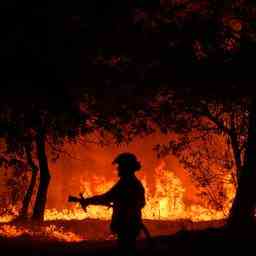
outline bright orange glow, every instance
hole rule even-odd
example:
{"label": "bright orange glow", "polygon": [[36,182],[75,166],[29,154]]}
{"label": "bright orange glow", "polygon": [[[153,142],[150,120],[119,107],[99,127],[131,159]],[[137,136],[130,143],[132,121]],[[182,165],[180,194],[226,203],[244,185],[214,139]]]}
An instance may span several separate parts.
{"label": "bright orange glow", "polygon": [[[226,200],[223,210],[219,211],[205,208],[198,204],[185,205],[184,200],[184,195],[186,190],[181,181],[173,172],[166,170],[164,160],[155,168],[156,182],[156,190],[153,196],[149,191],[149,184],[142,177],[142,182],[145,188],[146,194],[146,201],[147,203],[143,210],[143,218],[153,220],[164,220],[187,219],[197,222],[202,221],[219,220],[227,218],[229,210],[230,209],[235,192],[235,188],[233,184],[226,184],[224,189],[227,194],[228,200]],[[56,220],[82,220],[88,218],[107,220],[111,219],[112,209],[102,206],[89,206],[87,212],[85,213],[78,204],[72,206],[72,209],[65,209],[61,211],[56,209],[46,209],[45,214],[45,220],[49,221]],[[108,180],[104,177],[93,176],[92,181],[81,181],[80,187],[83,188],[85,198],[86,197],[105,192],[117,181],[115,180]],[[3,223],[10,222],[14,216],[18,214],[18,210],[14,210],[14,215],[8,215],[0,217],[0,222]],[[90,190],[89,182],[93,182],[94,192]]]}
{"label": "bright orange glow", "polygon": [[[106,232],[108,223],[106,223],[98,229],[78,226],[82,230],[70,230],[64,227],[66,224],[61,221],[92,219],[109,220],[113,210],[106,207],[100,206],[89,206],[86,214],[78,204],[72,204],[67,202],[67,194],[77,194],[82,190],[84,197],[103,193],[112,187],[117,181],[116,174],[109,170],[110,165],[103,165],[108,162],[111,157],[119,152],[110,151],[108,156],[102,152],[92,150],[90,157],[98,164],[96,169],[90,162],[87,167],[84,163],[73,164],[71,160],[61,162],[60,166],[53,166],[54,174],[58,174],[51,185],[48,197],[48,206],[45,212],[45,220],[51,222],[38,226],[17,226],[9,222],[18,214],[18,209],[13,208],[12,213],[4,216],[0,216],[0,223],[5,223],[0,226],[0,236],[11,237],[15,237],[23,235],[27,235],[40,238],[45,237],[55,240],[70,242],[74,242],[89,239],[114,239],[113,235]],[[216,210],[208,208],[201,203],[196,196],[198,188],[194,188],[195,192],[191,193],[192,186],[194,186],[189,178],[187,178],[175,161],[171,159],[171,165],[167,164],[168,159],[154,162],[146,161],[150,158],[149,152],[145,152],[144,156],[144,167],[147,171],[138,173],[139,178],[142,182],[144,186],[146,194],[146,205],[143,209],[143,218],[149,220],[154,220],[157,224],[154,226],[153,222],[145,221],[150,227],[153,234],[172,234],[179,229],[178,225],[184,225],[189,229],[193,222],[207,223],[209,221],[222,220],[227,218],[235,192],[235,187],[233,183],[228,183],[223,186],[223,192],[227,195],[227,199],[223,203],[223,210]],[[174,225],[173,222],[162,223],[158,221],[173,221],[180,220],[180,224]],[[231,171],[222,179],[230,180]],[[99,238],[98,233],[102,228],[105,230]],[[151,145],[145,143],[147,148],[151,150]],[[55,205],[62,208],[53,208]],[[151,164],[145,167],[149,162]]]}
{"label": "bright orange glow", "polygon": [[[187,219],[197,222],[202,221],[219,220],[227,218],[235,191],[234,185],[230,184],[225,185],[224,189],[228,196],[228,199],[223,206],[223,210],[219,211],[205,208],[200,205],[194,204],[186,206],[184,202],[184,194],[186,190],[181,181],[173,172],[165,169],[165,162],[163,161],[155,168],[156,184],[156,190],[153,196],[149,191],[149,185],[144,178],[141,179],[146,191],[146,201],[147,203],[143,210],[143,218],[153,220],[164,220]],[[70,220],[74,219],[81,220],[87,218],[93,218],[105,220],[109,220],[111,217],[112,210],[106,207],[100,206],[89,206],[86,213],[81,209],[79,205],[75,205],[72,209],[65,209],[61,211],[54,209],[47,209],[45,213],[45,220]],[[93,178],[90,182],[93,182],[94,194],[90,189],[89,181],[86,182],[82,181],[81,186],[84,192],[84,196],[86,197],[105,192],[115,183],[115,180],[109,180],[104,177],[93,176]]]}
{"label": "bright orange glow", "polygon": [[12,211],[11,211],[12,213],[7,214],[0,216],[0,223],[6,223],[10,222],[15,218],[13,217],[18,216],[19,211],[18,210],[16,207],[12,207]]}

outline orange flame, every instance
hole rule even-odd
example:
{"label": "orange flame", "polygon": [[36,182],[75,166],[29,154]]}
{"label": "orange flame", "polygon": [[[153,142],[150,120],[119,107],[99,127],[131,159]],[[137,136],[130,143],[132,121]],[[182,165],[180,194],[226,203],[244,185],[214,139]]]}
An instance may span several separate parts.
{"label": "orange flame", "polygon": [[[155,189],[154,193],[150,192],[150,185],[143,176],[141,179],[145,189],[147,203],[143,210],[143,218],[150,220],[188,220],[193,222],[197,222],[219,220],[227,219],[235,192],[235,187],[233,183],[228,183],[223,186],[228,199],[224,202],[223,209],[220,211],[209,209],[197,204],[186,205],[184,201],[186,190],[178,176],[175,175],[174,172],[168,170],[163,160],[155,169],[154,173],[155,177]],[[87,239],[87,235],[79,235],[73,232],[65,230],[63,226],[59,225],[47,224],[40,227],[26,227],[16,226],[12,224],[4,224],[0,226],[0,236],[11,237],[15,237],[23,235],[27,235],[40,238],[44,237],[55,240],[70,242],[76,242]],[[65,209],[61,211],[54,209],[45,209],[45,221],[68,220],[82,220],[88,218],[92,219],[109,220],[113,210],[103,206],[89,206],[86,214],[77,203],[70,209]],[[85,197],[103,193],[113,186],[115,179],[107,179],[106,177],[94,175],[90,181],[80,181],[80,185]],[[10,222],[14,217],[18,215],[18,210],[13,207],[13,215],[8,215],[0,217],[0,222],[5,223]],[[113,236],[106,237],[105,239],[113,239]],[[231,174],[228,174],[226,178],[229,179]]]}
{"label": "orange flame", "polygon": [[[205,208],[200,205],[194,204],[186,206],[184,202],[184,195],[186,190],[181,181],[173,172],[166,170],[164,161],[163,160],[155,170],[156,180],[156,190],[153,196],[149,191],[149,186],[145,179],[141,179],[145,188],[146,194],[146,201],[147,203],[143,210],[143,218],[153,220],[164,220],[187,219],[197,222],[202,221],[219,220],[227,218],[229,210],[230,209],[235,192],[235,186],[232,184],[226,184],[224,189],[228,196],[228,200],[224,203],[223,210],[219,211]],[[89,206],[86,213],[77,205],[70,210],[68,208],[61,211],[54,209],[47,209],[45,213],[45,220],[49,221],[52,220],[73,220],[71,219],[81,220],[87,218],[92,218],[104,220],[108,220],[111,218],[112,210],[103,206]],[[99,194],[108,190],[115,182],[115,180],[108,180],[104,177],[93,176],[92,182],[93,182],[94,193],[90,189],[89,182],[81,181],[81,187],[85,197],[92,196],[93,194]]]}

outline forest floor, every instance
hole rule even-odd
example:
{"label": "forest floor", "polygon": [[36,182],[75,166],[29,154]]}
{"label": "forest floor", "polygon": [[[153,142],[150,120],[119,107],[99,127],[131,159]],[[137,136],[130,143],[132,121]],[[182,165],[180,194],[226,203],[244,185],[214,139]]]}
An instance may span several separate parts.
{"label": "forest floor", "polygon": [[[203,230],[181,230],[176,233],[160,235],[152,231],[152,227],[159,231],[164,228],[160,225],[171,225],[172,224],[177,226],[177,222],[156,223],[146,221],[146,225],[150,230],[153,236],[150,246],[145,238],[141,237],[137,242],[137,255],[157,256],[166,255],[213,255],[232,255],[236,254],[241,255],[256,255],[256,239],[246,234],[240,234],[239,237],[234,234],[227,234],[223,228],[207,228]],[[46,236],[38,237],[31,236],[30,234],[22,234],[16,237],[10,237],[0,236],[0,256],[16,255],[39,256],[80,256],[85,255],[92,256],[103,255],[105,256],[116,255],[116,242],[113,240],[109,240],[95,239],[97,240],[86,239],[81,241],[73,242],[62,241],[50,238]],[[62,227],[65,224],[73,227],[75,223],[81,229],[83,221],[71,221],[62,223]],[[51,224],[60,225],[61,221],[56,222],[45,223],[46,226]],[[93,227],[92,223],[98,223],[94,220],[85,224]],[[98,224],[107,226],[108,222],[100,222]],[[93,230],[97,233],[101,231],[96,229]],[[202,229],[202,223],[201,225],[199,229]]]}

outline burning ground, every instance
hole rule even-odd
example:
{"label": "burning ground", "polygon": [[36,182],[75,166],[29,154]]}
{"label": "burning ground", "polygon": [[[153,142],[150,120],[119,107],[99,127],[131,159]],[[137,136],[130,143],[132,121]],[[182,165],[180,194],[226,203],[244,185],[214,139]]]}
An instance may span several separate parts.
{"label": "burning ground", "polygon": [[[69,243],[87,241],[98,241],[115,240],[115,236],[110,233],[109,228],[109,221],[93,219],[86,219],[81,221],[77,220],[63,221],[64,220],[52,221],[46,221],[41,225],[30,223],[2,223],[0,226],[0,236],[8,238],[27,237],[33,240],[39,240],[60,241]],[[188,230],[192,231],[201,230],[211,227],[222,227],[225,222],[223,221],[197,222],[193,222],[186,220],[166,221],[144,220],[144,222],[153,237],[162,236],[173,235],[180,231]],[[141,240],[145,239],[143,232],[139,238]]]}
{"label": "burning ground", "polygon": [[[19,210],[14,207],[0,218],[0,236],[4,239],[15,241],[23,240],[36,242],[40,245],[46,243],[58,243],[82,245],[84,251],[94,244],[112,247],[115,237],[109,231],[109,220],[111,216],[111,209],[98,206],[90,206],[86,214],[79,205],[67,203],[67,197],[71,194],[77,194],[82,191],[85,197],[102,193],[110,188],[116,181],[116,173],[111,163],[113,156],[123,151],[131,151],[137,154],[143,165],[143,169],[138,176],[142,181],[146,191],[147,204],[143,211],[144,222],[153,237],[169,236],[185,230],[194,231],[202,230],[211,227],[220,227],[224,225],[234,192],[233,184],[227,184],[223,189],[230,196],[224,203],[224,208],[220,210],[209,208],[203,202],[198,194],[198,190],[182,167],[174,157],[170,157],[159,160],[155,156],[152,150],[155,141],[166,141],[166,136],[153,135],[146,138],[136,140],[129,146],[105,148],[89,145],[85,154],[82,147],[71,145],[66,145],[66,152],[70,155],[65,155],[57,162],[50,162],[53,176],[50,186],[47,208],[45,212],[45,221],[42,225],[14,222]],[[144,236],[140,235],[140,243],[145,243]]]}
{"label": "burning ground", "polygon": [[[115,251],[116,246],[114,241],[115,237],[111,236],[108,229],[109,221],[88,219],[81,221],[76,220],[68,221],[47,221],[43,224],[39,226],[32,224],[12,223],[0,225],[0,244],[2,249],[3,255],[21,253],[25,255],[87,255],[113,255]],[[178,250],[179,245],[175,242],[185,239],[185,243],[187,238],[191,239],[191,233],[200,230],[204,230],[210,226],[221,227],[224,223],[220,221],[210,222],[193,223],[189,221],[182,220],[172,221],[165,221],[145,220],[144,222],[150,231],[153,238],[151,242],[155,245],[149,251],[147,239],[141,234],[137,242],[139,252],[144,255],[154,255],[160,253],[165,253],[171,250]],[[190,230],[189,237],[183,228]],[[185,250],[180,248],[179,250]]]}
{"label": "burning ground", "polygon": [[[116,245],[113,237],[109,237],[108,225],[108,221],[96,220],[92,220],[74,221],[48,221],[39,227],[32,224],[2,224],[0,227],[0,237],[1,255],[29,255],[33,256],[42,255],[56,256],[65,255],[115,255]],[[141,235],[137,242],[138,254],[143,255],[205,255],[206,251],[208,255],[215,255],[220,252],[227,253],[231,253],[236,251],[240,248],[249,249],[252,241],[246,240],[235,243],[231,236],[225,236],[224,229],[220,228],[224,225],[223,221],[200,222],[194,223],[182,220],[178,221],[155,221],[144,221],[153,236],[149,244],[147,240]],[[209,230],[209,226],[218,228]],[[189,231],[184,231],[185,227]]]}

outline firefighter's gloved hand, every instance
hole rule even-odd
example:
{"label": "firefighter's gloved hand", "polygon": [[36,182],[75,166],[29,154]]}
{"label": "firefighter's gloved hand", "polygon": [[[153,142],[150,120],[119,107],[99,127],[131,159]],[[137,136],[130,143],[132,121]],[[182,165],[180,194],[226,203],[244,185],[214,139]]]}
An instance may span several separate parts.
{"label": "firefighter's gloved hand", "polygon": [[80,193],[81,202],[80,200],[80,202],[81,206],[85,212],[87,211],[87,207],[89,204],[88,200],[85,198],[84,198],[82,193]]}
{"label": "firefighter's gloved hand", "polygon": [[89,204],[87,200],[88,199],[84,199],[82,200],[81,201],[81,206],[86,213],[87,209],[87,208]]}

